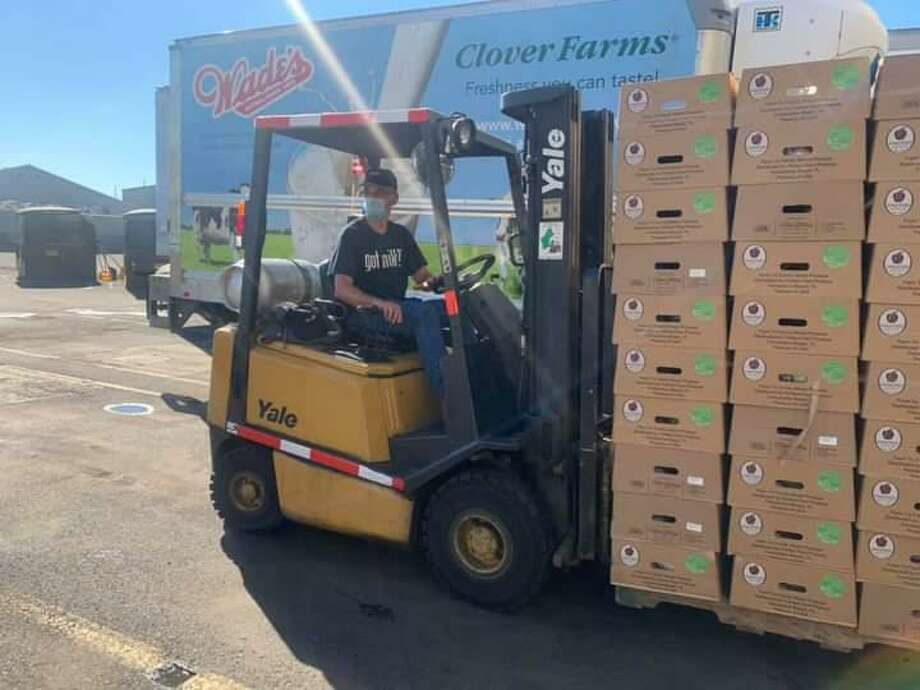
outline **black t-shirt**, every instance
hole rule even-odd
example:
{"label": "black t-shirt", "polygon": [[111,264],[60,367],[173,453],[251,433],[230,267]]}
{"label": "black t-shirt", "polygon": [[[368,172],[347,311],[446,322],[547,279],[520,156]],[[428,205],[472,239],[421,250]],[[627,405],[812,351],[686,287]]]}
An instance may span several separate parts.
{"label": "black t-shirt", "polygon": [[367,294],[386,300],[404,300],[409,278],[427,263],[413,236],[404,226],[389,221],[385,234],[381,234],[374,231],[363,217],[343,228],[330,267],[331,275],[342,274],[352,277],[356,286]]}

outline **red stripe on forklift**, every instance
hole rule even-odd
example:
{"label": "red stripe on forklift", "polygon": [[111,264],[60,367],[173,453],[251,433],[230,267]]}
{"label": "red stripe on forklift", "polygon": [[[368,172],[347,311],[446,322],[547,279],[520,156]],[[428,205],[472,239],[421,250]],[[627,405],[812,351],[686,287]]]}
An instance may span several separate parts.
{"label": "red stripe on forklift", "polygon": [[326,127],[351,126],[367,124],[376,120],[376,114],[372,112],[352,112],[348,113],[323,113],[320,119],[320,127]]}
{"label": "red stripe on forklift", "polygon": [[423,123],[428,122],[431,116],[431,110],[424,108],[417,108],[408,110],[408,121],[411,123]]}
{"label": "red stripe on forklift", "polygon": [[261,116],[256,118],[255,124],[256,128],[263,129],[281,129],[289,127],[291,118],[287,116]]}
{"label": "red stripe on forklift", "polygon": [[456,316],[459,312],[459,307],[457,295],[454,290],[449,290],[444,293],[445,306],[448,316]]}
{"label": "red stripe on forklift", "polygon": [[276,449],[280,449],[281,445],[281,439],[274,437],[270,435],[248,427],[243,426],[239,426],[237,432],[240,437],[250,441]]}

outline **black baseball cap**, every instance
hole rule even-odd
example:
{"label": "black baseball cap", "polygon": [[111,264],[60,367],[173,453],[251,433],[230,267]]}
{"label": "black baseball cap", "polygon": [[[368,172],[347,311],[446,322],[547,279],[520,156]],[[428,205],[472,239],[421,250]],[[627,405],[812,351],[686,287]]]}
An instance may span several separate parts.
{"label": "black baseball cap", "polygon": [[398,184],[396,176],[392,171],[387,169],[378,168],[376,169],[369,169],[366,173],[362,186],[363,189],[368,185],[374,185],[378,187],[394,190],[394,192],[398,191]]}

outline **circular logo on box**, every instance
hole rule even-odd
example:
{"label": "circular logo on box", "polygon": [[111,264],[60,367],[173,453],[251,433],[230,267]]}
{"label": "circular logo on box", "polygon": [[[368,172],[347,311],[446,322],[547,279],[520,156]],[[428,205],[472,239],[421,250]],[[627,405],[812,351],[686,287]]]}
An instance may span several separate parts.
{"label": "circular logo on box", "polygon": [[884,267],[887,274],[893,277],[902,277],[911,270],[912,262],[911,255],[905,250],[900,248],[890,251],[886,256],[884,262]]}
{"label": "circular logo on box", "polygon": [[756,158],[765,154],[769,147],[769,139],[766,133],[762,131],[754,131],[748,135],[745,144],[746,153],[751,157]]}
{"label": "circular logo on box", "polygon": [[702,84],[698,91],[698,99],[704,103],[712,103],[718,100],[721,96],[723,92],[722,84],[716,80],[708,80]]}
{"label": "circular logo on box", "polygon": [[839,599],[846,595],[847,591],[846,583],[837,575],[828,573],[824,576],[819,583],[819,589],[827,598],[834,599]]}
{"label": "circular logo on box", "polygon": [[645,111],[648,107],[650,101],[649,96],[646,90],[640,88],[636,88],[631,91],[628,97],[627,104],[630,111],[634,113],[640,113]]}
{"label": "circular logo on box", "polygon": [[766,573],[764,569],[761,565],[752,562],[746,565],[743,572],[745,581],[752,586],[758,587],[764,584],[766,577]]}
{"label": "circular logo on box", "polygon": [[893,506],[898,502],[899,494],[897,487],[892,483],[888,481],[882,481],[875,484],[873,488],[873,498],[877,505],[888,508]]}
{"label": "circular logo on box", "polygon": [[640,218],[644,212],[644,203],[642,197],[636,194],[628,196],[624,202],[624,212],[627,217],[634,220]]}
{"label": "circular logo on box", "polygon": [[895,544],[892,538],[883,534],[876,534],[869,540],[869,549],[871,554],[877,559],[886,560],[892,557],[895,551]]}
{"label": "circular logo on box", "polygon": [[641,420],[644,412],[642,404],[639,401],[630,399],[625,402],[623,406],[623,414],[627,421],[635,423]]}
{"label": "circular logo on box", "polygon": [[840,328],[845,326],[849,320],[849,313],[847,307],[840,305],[827,305],[822,311],[822,321],[828,328]]}
{"label": "circular logo on box", "polygon": [[898,429],[890,426],[886,426],[879,429],[875,435],[875,441],[877,448],[883,452],[889,453],[897,451],[900,447],[902,442],[902,435]]}
{"label": "circular logo on box", "polygon": [[849,373],[847,368],[842,362],[835,360],[827,360],[822,364],[821,371],[822,380],[832,385],[840,385],[845,381]]}
{"label": "circular logo on box", "polygon": [[826,138],[826,142],[829,148],[835,151],[844,151],[850,148],[854,143],[856,136],[854,131],[851,127],[841,124],[833,126],[829,129]]}
{"label": "circular logo on box", "polygon": [[634,545],[626,544],[620,550],[620,559],[623,564],[628,567],[634,567],[640,563],[640,554],[638,550]]}
{"label": "circular logo on box", "polygon": [[714,376],[718,367],[716,358],[711,355],[705,354],[699,354],[694,359],[694,370],[697,375],[703,377],[707,377]]}
{"label": "circular logo on box", "polygon": [[822,259],[824,263],[828,268],[835,269],[846,267],[851,262],[851,252],[849,248],[843,245],[827,245],[822,254]]}
{"label": "circular logo on box", "polygon": [[746,268],[750,270],[760,270],[765,264],[767,259],[765,248],[760,245],[750,245],[744,250],[743,257],[743,262]]}
{"label": "circular logo on box", "polygon": [[763,528],[763,523],[761,518],[757,513],[751,512],[746,512],[741,517],[739,521],[739,525],[742,532],[748,536],[756,536],[760,534]]}
{"label": "circular logo on box", "polygon": [[817,484],[822,491],[829,493],[839,493],[842,487],[843,482],[841,474],[835,470],[825,470],[820,472],[817,479]]}
{"label": "circular logo on box", "polygon": [[840,526],[832,522],[821,522],[816,527],[816,535],[819,541],[825,544],[832,545],[839,545],[842,535]]}
{"label": "circular logo on box", "polygon": [[644,311],[644,306],[640,299],[630,298],[625,301],[623,308],[624,317],[632,321],[636,321],[642,318]]}
{"label": "circular logo on box", "polygon": [[711,135],[701,135],[694,140],[694,153],[698,158],[709,159],[716,155],[718,151],[718,144],[716,138]]}
{"label": "circular logo on box", "polygon": [[762,380],[766,373],[766,367],[763,360],[757,357],[748,357],[743,364],[743,374],[748,380],[756,382]]}
{"label": "circular logo on box", "polygon": [[694,210],[701,215],[711,214],[714,210],[716,205],[716,195],[712,192],[696,192],[692,202]]}
{"label": "circular logo on box", "polygon": [[906,328],[907,323],[906,316],[901,310],[894,308],[887,309],[879,316],[878,327],[882,334],[890,337],[900,335]]}
{"label": "circular logo on box", "polygon": [[709,571],[711,564],[710,557],[701,553],[692,553],[685,560],[685,564],[686,570],[692,574],[699,575],[704,574]]}
{"label": "circular logo on box", "polygon": [[640,350],[634,349],[627,352],[624,359],[627,370],[633,373],[641,372],[645,367],[645,359],[643,354]]}
{"label": "circular logo on box", "polygon": [[901,370],[894,368],[890,368],[882,371],[878,379],[878,384],[882,392],[888,395],[899,395],[904,391],[906,384],[906,378]]}
{"label": "circular logo on box", "polygon": [[888,147],[891,152],[897,154],[902,154],[911,150],[915,141],[915,132],[911,126],[904,124],[899,124],[892,128],[888,133],[887,142]]}
{"label": "circular logo on box", "polygon": [[691,313],[696,320],[708,322],[713,320],[715,316],[716,310],[715,304],[709,300],[702,299],[695,302],[692,306]]}
{"label": "circular logo on box", "polygon": [[750,486],[754,486],[758,485],[762,482],[764,475],[763,469],[759,463],[752,461],[750,461],[743,464],[740,469],[740,474],[743,481]]}
{"label": "circular logo on box", "polygon": [[627,144],[625,150],[625,160],[628,165],[633,166],[639,165],[644,161],[645,155],[645,148],[640,142],[634,141]]}
{"label": "circular logo on box", "polygon": [[885,207],[888,213],[895,216],[902,216],[907,214],[911,211],[913,204],[913,196],[910,190],[903,187],[898,187],[889,191],[886,196]]}
{"label": "circular logo on box", "polygon": [[750,326],[758,326],[763,323],[766,315],[764,306],[758,302],[754,301],[744,304],[742,311],[742,316],[744,323]]}
{"label": "circular logo on box", "polygon": [[752,98],[759,100],[769,97],[773,89],[773,80],[770,74],[764,73],[756,73],[749,82],[749,93]]}

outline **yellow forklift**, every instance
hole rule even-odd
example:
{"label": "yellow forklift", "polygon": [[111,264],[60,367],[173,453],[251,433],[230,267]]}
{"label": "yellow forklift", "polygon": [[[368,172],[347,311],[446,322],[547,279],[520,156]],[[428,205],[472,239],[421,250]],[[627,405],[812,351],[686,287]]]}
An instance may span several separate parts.
{"label": "yellow forklift", "polygon": [[[521,606],[538,591],[553,566],[566,568],[584,560],[609,560],[609,454],[604,435],[609,433],[613,360],[610,336],[613,314],[607,256],[610,240],[612,115],[607,111],[581,112],[578,93],[570,87],[550,87],[505,94],[502,112],[524,124],[524,150],[479,130],[463,115],[444,116],[429,109],[257,117],[252,180],[246,213],[238,324],[226,326],[215,334],[208,419],[212,446],[211,501],[229,529],[269,530],[286,520],[422,549],[437,579],[458,595],[485,607],[506,610]],[[448,353],[442,361],[446,391],[444,420],[411,343],[363,341],[343,327],[347,307],[334,301],[325,265],[310,270],[303,283],[315,285],[297,304],[271,305],[272,260],[263,260],[271,152],[275,140],[282,137],[351,154],[376,167],[393,158],[411,159],[428,189],[443,274],[441,295],[449,318]],[[520,269],[525,290],[521,309],[485,278],[495,259],[487,254],[456,265],[444,170],[469,159],[490,160],[506,169],[518,232],[509,240],[512,259]]]}

